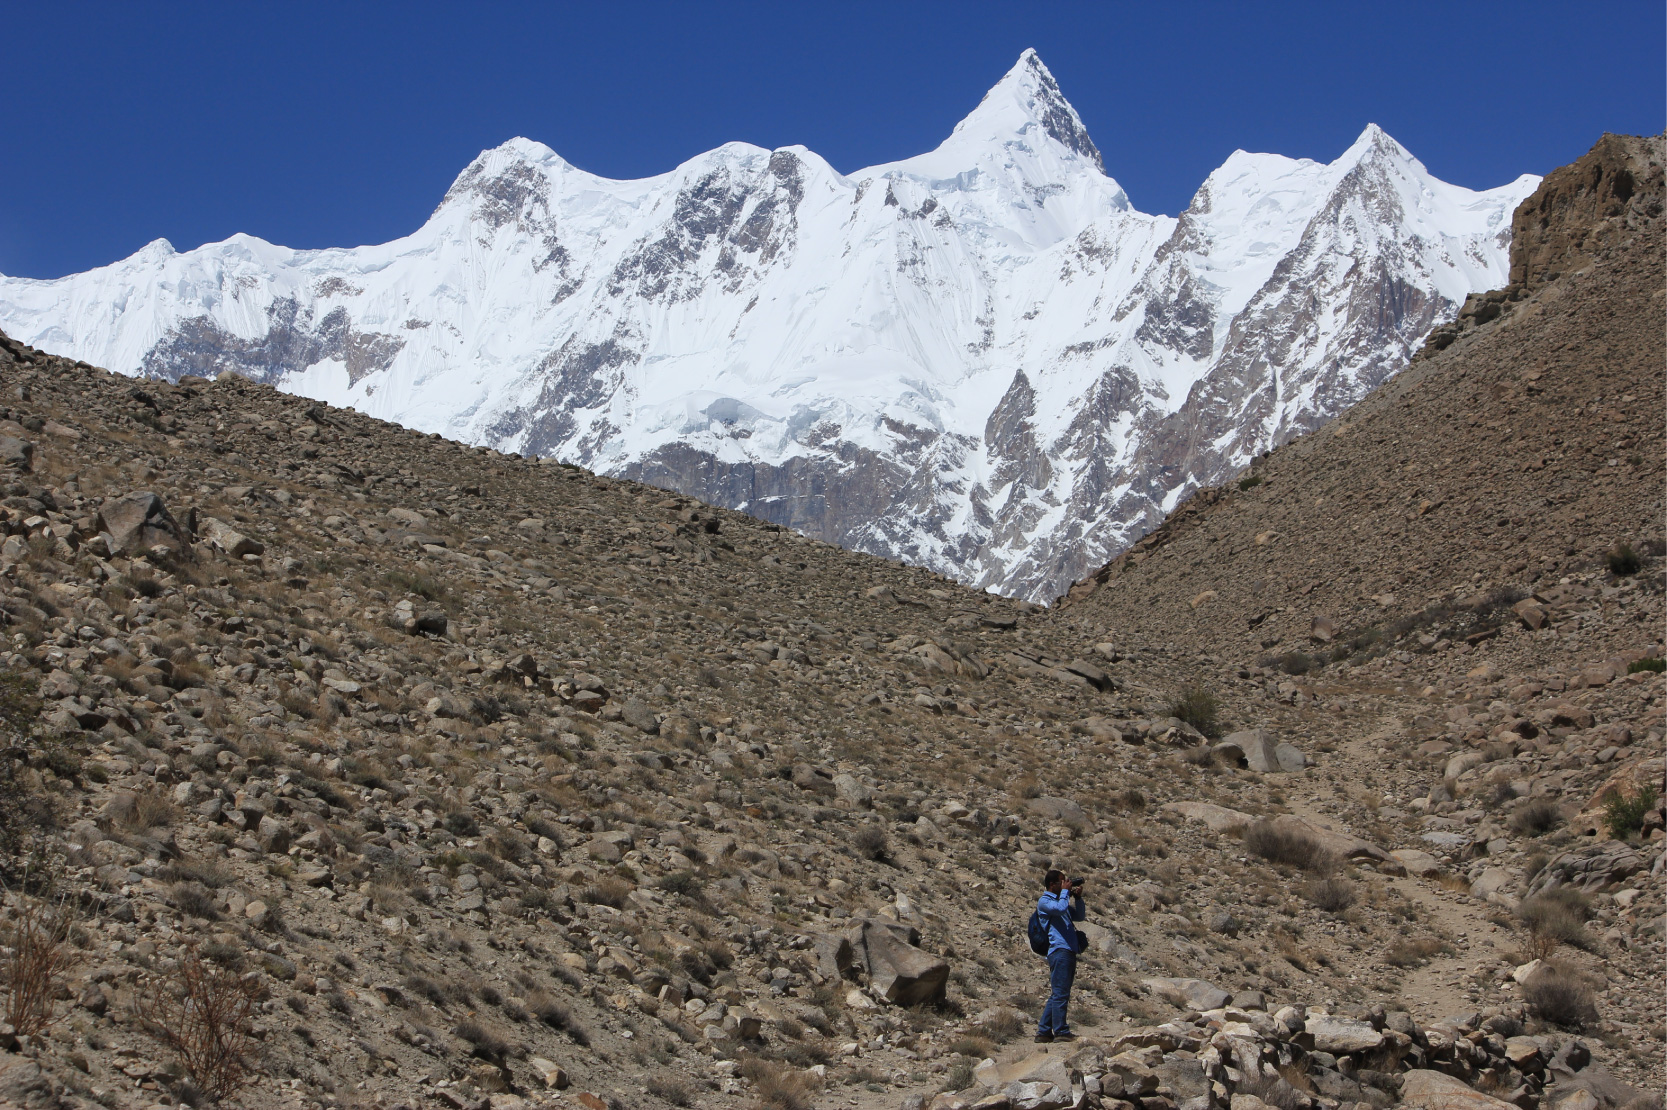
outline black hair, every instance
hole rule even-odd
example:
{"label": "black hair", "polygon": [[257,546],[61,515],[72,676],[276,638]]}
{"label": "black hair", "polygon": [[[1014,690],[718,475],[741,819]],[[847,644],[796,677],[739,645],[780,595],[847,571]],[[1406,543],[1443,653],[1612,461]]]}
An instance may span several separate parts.
{"label": "black hair", "polygon": [[1056,869],[1049,869],[1044,876],[1044,887],[1048,887],[1059,881],[1062,881],[1065,877],[1063,871]]}

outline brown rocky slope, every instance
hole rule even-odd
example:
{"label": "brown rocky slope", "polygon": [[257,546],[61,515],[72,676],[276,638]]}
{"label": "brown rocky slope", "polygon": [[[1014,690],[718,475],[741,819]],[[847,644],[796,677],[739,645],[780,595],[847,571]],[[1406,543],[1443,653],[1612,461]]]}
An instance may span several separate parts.
{"label": "brown rocky slope", "polygon": [[[16,742],[4,828],[54,877],[45,899],[75,918],[44,1008],[0,1031],[0,1098],[34,1107],[202,1103],[207,1079],[155,1036],[155,1020],[195,968],[254,1005],[248,1081],[231,1096],[247,1106],[897,1106],[899,1102],[1194,1110],[1452,1104],[1454,1076],[1529,1110],[1579,1097],[1610,1108],[1632,1097],[1622,1080],[1659,1091],[1660,842],[1585,834],[1593,792],[1615,766],[1648,775],[1632,752],[1661,745],[1661,676],[1609,664],[1661,626],[1660,560],[1610,585],[1579,569],[1545,607],[1562,670],[1528,661],[1551,641],[1514,632],[1441,650],[1444,614],[1418,626],[1433,647],[1296,679],[1262,672],[1259,639],[1141,624],[1108,606],[1118,583],[1054,612],[1006,601],[643,486],[437,440],[230,378],[138,384],[0,341],[4,718]],[[1024,1032],[1044,976],[1020,935],[1041,867],[1052,861],[1091,875],[1093,936],[1075,1012],[1085,1043],[1030,1059]],[[1589,890],[1561,944],[1517,910],[1551,883]],[[1583,286],[1561,277],[1437,358],[1452,359]],[[31,879],[7,897],[0,971],[17,984],[20,916],[38,902]],[[1574,1008],[1556,1011],[1532,989],[1532,954],[1543,953]],[[1513,830],[1518,805],[1562,805],[1541,837]]]}

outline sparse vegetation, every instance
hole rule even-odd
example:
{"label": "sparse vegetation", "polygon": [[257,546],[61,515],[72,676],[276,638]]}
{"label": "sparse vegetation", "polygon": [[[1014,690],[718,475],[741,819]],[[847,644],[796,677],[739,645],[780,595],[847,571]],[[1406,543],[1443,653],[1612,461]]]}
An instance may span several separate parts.
{"label": "sparse vegetation", "polygon": [[1555,964],[1546,964],[1523,985],[1523,998],[1543,1020],[1564,1028],[1578,1030],[1596,1023],[1598,1019],[1595,994],[1571,973]]}
{"label": "sparse vegetation", "polygon": [[154,982],[138,1004],[136,1013],[145,1032],[168,1048],[199,1090],[216,1101],[232,1097],[253,1075],[253,1019],[258,1001],[259,984],[228,968],[203,962],[195,950],[187,950],[176,971],[164,981]]}
{"label": "sparse vegetation", "polygon": [[760,1105],[768,1110],[811,1110],[817,1087],[811,1073],[759,1055],[747,1054],[740,1059],[739,1075],[751,1082]]}
{"label": "sparse vegetation", "polygon": [[1617,839],[1625,839],[1637,833],[1642,827],[1645,817],[1657,807],[1658,797],[1655,787],[1647,784],[1628,794],[1617,790],[1604,801],[1604,823],[1611,835]]}
{"label": "sparse vegetation", "polygon": [[1218,720],[1219,702],[1214,694],[1202,686],[1193,685],[1183,688],[1167,707],[1168,715],[1179,719],[1205,736],[1213,738],[1218,735]]}
{"label": "sparse vegetation", "polygon": [[1354,884],[1338,877],[1313,880],[1304,886],[1303,891],[1304,896],[1319,909],[1331,913],[1341,913],[1354,903],[1356,896]]}
{"label": "sparse vegetation", "polygon": [[1580,948],[1590,947],[1591,939],[1583,927],[1591,912],[1590,899],[1583,893],[1570,887],[1559,887],[1524,899],[1517,910],[1517,915],[1529,931],[1534,955],[1544,958],[1562,944]]}
{"label": "sparse vegetation", "polygon": [[1513,810],[1507,824],[1510,830],[1520,836],[1538,837],[1563,823],[1563,817],[1559,808],[1547,798],[1525,800]]}
{"label": "sparse vegetation", "polygon": [[1417,967],[1436,955],[1453,951],[1448,942],[1433,937],[1396,940],[1384,954],[1384,962],[1394,967],[1401,968]]}
{"label": "sparse vegetation", "polygon": [[1640,556],[1629,543],[1622,542],[1607,553],[1606,560],[1609,571],[1618,578],[1637,574],[1642,564]]}
{"label": "sparse vegetation", "polygon": [[36,1036],[55,1022],[54,1001],[63,986],[64,975],[75,959],[69,940],[75,917],[72,904],[66,897],[53,900],[19,892],[13,896],[9,916],[0,932],[4,947],[0,962],[0,978],[5,990],[5,1020],[18,1034]]}
{"label": "sparse vegetation", "polygon": [[1273,863],[1299,868],[1318,874],[1325,874],[1335,869],[1336,861],[1313,837],[1294,829],[1281,826],[1271,821],[1264,820],[1253,823],[1245,830],[1244,843],[1247,850]]}
{"label": "sparse vegetation", "polygon": [[853,831],[851,838],[852,847],[862,858],[874,861],[884,861],[890,853],[889,839],[883,829],[876,824],[866,824]]}

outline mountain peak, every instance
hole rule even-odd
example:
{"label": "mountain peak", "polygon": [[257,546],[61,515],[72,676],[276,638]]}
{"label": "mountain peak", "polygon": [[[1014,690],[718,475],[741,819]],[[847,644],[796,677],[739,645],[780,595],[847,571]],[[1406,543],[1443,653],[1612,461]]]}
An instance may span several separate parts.
{"label": "mountain peak", "polygon": [[989,91],[974,110],[956,126],[952,137],[964,137],[976,140],[1005,139],[1022,134],[1033,127],[1039,127],[1043,133],[1061,146],[1088,160],[1103,174],[1105,170],[1102,158],[1076,111],[1064,96],[1057,81],[1034,49],[1026,48],[1015,64]]}

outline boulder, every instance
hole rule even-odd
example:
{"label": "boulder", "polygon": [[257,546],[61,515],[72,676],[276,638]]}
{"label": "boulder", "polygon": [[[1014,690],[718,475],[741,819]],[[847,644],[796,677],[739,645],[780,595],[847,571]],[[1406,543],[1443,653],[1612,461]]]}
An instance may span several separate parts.
{"label": "boulder", "polygon": [[1044,819],[1068,826],[1086,826],[1088,822],[1087,814],[1077,802],[1066,798],[1051,796],[1042,796],[1030,800],[1029,809]]}
{"label": "boulder", "polygon": [[848,937],[831,934],[815,934],[812,939],[817,962],[817,970],[826,979],[844,979],[854,977],[856,969],[856,958],[852,943]]}
{"label": "boulder", "polygon": [[1436,1071],[1414,1068],[1403,1075],[1400,1103],[1411,1110],[1513,1110],[1512,1104],[1474,1090],[1460,1080]]}
{"label": "boulder", "polygon": [[201,527],[202,535],[211,545],[220,550],[230,558],[240,560],[249,555],[258,556],[264,554],[264,544],[238,531],[229,525],[215,518],[209,517],[203,520]]}
{"label": "boulder", "polygon": [[1203,824],[1212,831],[1231,834],[1245,828],[1255,820],[1249,815],[1239,811],[1206,802],[1185,801],[1168,803],[1159,807],[1161,811],[1174,813],[1188,820]]}
{"label": "boulder", "polygon": [[124,554],[138,554],[159,546],[177,552],[186,551],[188,543],[183,531],[168,511],[161,499],[153,493],[141,491],[106,500],[97,513],[96,528],[113,538],[116,552]]}
{"label": "boulder", "polygon": [[1202,1011],[1224,1007],[1231,998],[1230,993],[1206,981],[1189,978],[1166,978],[1157,977],[1141,980],[1144,986],[1159,997],[1182,1009]]}
{"label": "boulder", "polygon": [[1440,874],[1444,869],[1440,861],[1428,853],[1417,849],[1399,849],[1389,852],[1390,856],[1402,865],[1409,874],[1427,878]]}
{"label": "boulder", "polygon": [[1073,1105],[1073,1097],[1069,1086],[1043,1082],[1013,1083],[1001,1091],[1012,1110],[1062,1110]]}
{"label": "boulder", "polygon": [[993,1060],[987,1060],[974,1068],[974,1078],[986,1088],[1000,1090],[1016,1083],[1045,1083],[1069,1089],[1071,1085],[1071,1074],[1064,1057],[1041,1051],[1020,1059],[999,1065]]}
{"label": "boulder", "polygon": [[1310,1012],[1305,1020],[1305,1031],[1313,1037],[1315,1049],[1335,1055],[1346,1055],[1375,1048],[1383,1041],[1384,1035],[1366,1022]]}
{"label": "boulder", "polygon": [[868,808],[872,805],[873,790],[849,773],[841,773],[833,776],[832,782],[838,797],[859,808]]}
{"label": "boulder", "polygon": [[1642,857],[1624,842],[1608,841],[1579,848],[1556,857],[1536,875],[1528,887],[1527,897],[1562,886],[1571,886],[1588,893],[1599,892],[1644,869],[1646,865]]}
{"label": "boulder", "polygon": [[857,927],[859,938],[852,948],[868,972],[871,991],[896,1005],[908,1006],[944,999],[950,970],[947,962],[916,947],[919,932],[900,924],[869,919]]}
{"label": "boulder", "polygon": [[1220,757],[1237,762],[1258,773],[1280,773],[1298,771],[1308,766],[1310,762],[1304,753],[1291,744],[1280,741],[1266,729],[1250,729],[1232,733],[1213,748]]}
{"label": "boulder", "polygon": [[12,467],[20,471],[27,472],[31,469],[34,446],[31,442],[12,435],[0,435],[0,464]]}
{"label": "boulder", "polygon": [[621,708],[621,720],[645,733],[656,733],[659,728],[659,722],[651,708],[639,698],[627,698]]}

